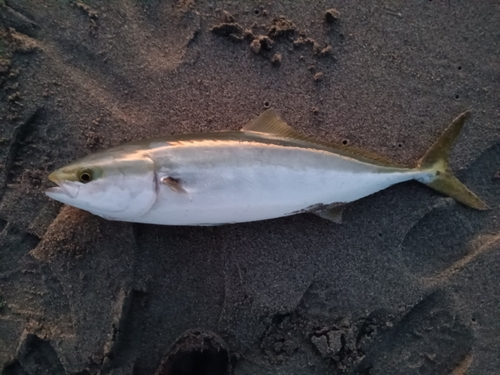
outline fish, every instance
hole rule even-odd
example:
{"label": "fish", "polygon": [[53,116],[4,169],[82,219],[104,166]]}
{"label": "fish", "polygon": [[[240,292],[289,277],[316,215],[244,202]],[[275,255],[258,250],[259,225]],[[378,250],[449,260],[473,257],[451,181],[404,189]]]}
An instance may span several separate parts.
{"label": "fish", "polygon": [[271,107],[239,130],[208,133],[182,134],[131,142],[86,156],[49,174],[48,179],[57,185],[46,190],[48,197],[110,220],[162,225],[193,226],[209,226],[266,220],[308,212],[338,223],[342,222],[342,210],[348,204],[404,181],[415,180],[474,209],[484,210],[489,207],[454,176],[449,166],[450,151],[461,131],[469,112],[462,113],[451,123],[415,166],[404,166],[365,151],[315,139],[297,131],[285,123]]}

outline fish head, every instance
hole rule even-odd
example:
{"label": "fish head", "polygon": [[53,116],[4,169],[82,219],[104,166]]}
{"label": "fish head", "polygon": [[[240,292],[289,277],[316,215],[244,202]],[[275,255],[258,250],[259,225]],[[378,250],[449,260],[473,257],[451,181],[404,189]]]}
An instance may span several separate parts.
{"label": "fish head", "polygon": [[148,212],[156,200],[156,181],[154,163],[147,155],[143,155],[138,152],[134,153],[121,153],[115,154],[107,152],[94,154],[58,169],[49,175],[48,179],[58,186],[46,189],[45,193],[51,198],[66,204],[85,210],[97,215],[113,220],[132,221]]}

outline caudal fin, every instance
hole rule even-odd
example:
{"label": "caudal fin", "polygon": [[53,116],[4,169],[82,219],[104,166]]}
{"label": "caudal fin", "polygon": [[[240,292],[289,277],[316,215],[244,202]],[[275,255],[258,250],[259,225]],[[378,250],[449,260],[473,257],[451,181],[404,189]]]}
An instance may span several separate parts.
{"label": "caudal fin", "polygon": [[460,133],[464,125],[465,120],[470,113],[467,111],[458,116],[448,127],[434,144],[430,148],[418,163],[418,168],[424,170],[429,170],[435,173],[433,178],[428,181],[422,181],[423,183],[440,192],[470,207],[481,210],[485,210],[489,207],[454,176],[449,166],[448,160],[451,149],[456,139]]}

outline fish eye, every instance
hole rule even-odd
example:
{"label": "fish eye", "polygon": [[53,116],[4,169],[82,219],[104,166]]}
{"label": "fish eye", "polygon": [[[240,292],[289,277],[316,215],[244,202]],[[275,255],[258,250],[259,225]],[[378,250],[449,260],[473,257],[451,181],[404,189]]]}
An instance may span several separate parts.
{"label": "fish eye", "polygon": [[92,181],[92,172],[89,170],[84,170],[79,173],[78,178],[80,182],[84,183],[84,184],[89,182]]}

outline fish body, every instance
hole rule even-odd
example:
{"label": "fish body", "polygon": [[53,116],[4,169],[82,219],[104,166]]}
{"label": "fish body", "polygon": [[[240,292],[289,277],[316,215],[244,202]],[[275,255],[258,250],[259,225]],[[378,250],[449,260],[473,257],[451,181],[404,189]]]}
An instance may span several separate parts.
{"label": "fish body", "polygon": [[[379,166],[344,157],[326,150],[303,147],[306,145],[270,143],[258,136],[245,136],[233,133],[213,134],[209,140],[203,140],[172,142],[165,146],[149,149],[148,155],[154,161],[157,185],[157,198],[148,212],[135,220],[146,223],[180,225],[207,225],[255,221],[286,216],[306,210],[310,207],[351,202],[396,183],[415,178],[426,178],[428,172]],[[172,177],[182,186],[183,192],[178,192],[158,182],[164,177]]]}
{"label": "fish body", "polygon": [[[333,220],[339,206],[352,202],[398,183],[414,179],[431,186],[448,174],[447,159],[439,157],[440,151],[430,149],[431,163],[424,159],[414,168],[399,166],[372,155],[318,141],[296,132],[282,121],[273,110],[268,110],[247,125],[240,131],[184,135],[134,142],[91,155],[52,173],[49,178],[60,186],[47,190],[47,196],[112,220],[168,225],[215,225],[271,219],[308,211]],[[457,181],[461,190],[455,197],[476,208],[485,208],[484,204],[471,192]]]}

